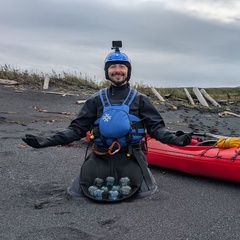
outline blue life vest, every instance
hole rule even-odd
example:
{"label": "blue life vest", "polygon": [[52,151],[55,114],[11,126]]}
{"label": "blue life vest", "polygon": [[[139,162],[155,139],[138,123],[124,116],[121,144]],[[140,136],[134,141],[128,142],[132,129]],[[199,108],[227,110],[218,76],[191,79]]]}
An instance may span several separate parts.
{"label": "blue life vest", "polygon": [[112,145],[113,141],[119,143],[121,147],[125,147],[129,144],[139,143],[145,135],[145,130],[144,126],[139,117],[129,114],[129,108],[135,97],[137,93],[137,90],[130,89],[128,94],[126,98],[122,103],[118,104],[111,104],[109,100],[107,92],[107,88],[99,91],[100,98],[102,102],[103,106],[103,113],[101,117],[95,121],[93,131],[94,139],[94,143],[98,146],[108,147]]}

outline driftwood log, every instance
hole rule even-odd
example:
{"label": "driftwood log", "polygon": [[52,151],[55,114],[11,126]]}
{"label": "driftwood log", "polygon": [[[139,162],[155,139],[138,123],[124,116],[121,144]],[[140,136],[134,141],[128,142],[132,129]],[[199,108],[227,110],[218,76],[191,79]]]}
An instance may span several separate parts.
{"label": "driftwood log", "polygon": [[188,88],[184,88],[185,93],[187,97],[188,98],[191,105],[195,105],[194,101],[191,96],[188,90],[186,89]]}
{"label": "driftwood log", "polygon": [[61,92],[57,92],[45,91],[41,91],[45,94],[53,94],[62,95],[63,97],[68,96],[80,96],[78,94],[74,94]]}
{"label": "driftwood log", "polygon": [[49,88],[49,86],[50,78],[48,74],[46,74],[44,79],[44,83],[43,88],[45,90]]}
{"label": "driftwood log", "polygon": [[216,102],[204,89],[201,89],[200,91],[205,98],[210,102],[211,102],[213,106],[217,107],[221,107],[221,105]]}
{"label": "driftwood log", "polygon": [[202,95],[202,94],[199,90],[199,89],[195,87],[194,86],[193,91],[198,99],[201,105],[206,106],[204,107],[209,107],[208,103],[206,101]]}
{"label": "driftwood log", "polygon": [[72,112],[62,112],[54,111],[50,111],[43,109],[38,106],[34,106],[34,109],[39,112],[48,113],[55,114],[70,115],[76,115],[76,113]]}
{"label": "driftwood log", "polygon": [[87,101],[85,100],[79,100],[75,102],[78,104],[83,104]]}
{"label": "driftwood log", "polygon": [[165,102],[165,100],[157,91],[154,87],[151,87],[152,92],[153,92],[158,99],[162,102]]}
{"label": "driftwood log", "polygon": [[17,81],[4,79],[0,79],[0,84],[9,85],[18,85],[19,83]]}
{"label": "driftwood log", "polygon": [[223,117],[229,115],[235,116],[236,117],[240,117],[240,115],[238,114],[227,111],[224,111],[217,114],[221,117]]}

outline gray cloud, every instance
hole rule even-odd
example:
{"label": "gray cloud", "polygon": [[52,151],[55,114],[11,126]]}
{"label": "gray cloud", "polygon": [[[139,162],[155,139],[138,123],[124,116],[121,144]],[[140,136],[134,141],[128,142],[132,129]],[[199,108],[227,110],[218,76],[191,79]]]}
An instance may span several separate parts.
{"label": "gray cloud", "polygon": [[[127,53],[132,60],[133,68],[132,81],[141,81],[147,84],[170,87],[193,86],[205,87],[222,86],[238,86],[239,77],[240,47],[238,42],[240,34],[240,25],[238,20],[231,22],[225,22],[218,19],[206,18],[192,12],[182,11],[167,6],[167,1],[152,2],[148,1],[139,3],[126,1],[126,2],[95,0],[65,0],[60,2],[56,0],[29,1],[4,0],[0,9],[0,27],[3,34],[0,39],[0,53],[1,65],[5,64],[36,69],[43,71],[73,71],[80,72],[103,79],[103,63],[105,56],[110,52],[111,40],[123,40],[123,52]],[[228,4],[229,1],[218,1],[218,4]],[[199,1],[184,1],[193,4]],[[209,3],[211,6],[211,1],[204,0],[205,4]]]}

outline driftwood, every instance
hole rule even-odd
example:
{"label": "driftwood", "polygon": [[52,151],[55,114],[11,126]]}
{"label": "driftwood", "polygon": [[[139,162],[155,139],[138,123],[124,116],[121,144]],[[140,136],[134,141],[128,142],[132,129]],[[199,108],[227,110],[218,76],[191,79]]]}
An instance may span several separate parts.
{"label": "driftwood", "polygon": [[86,100],[79,100],[75,103],[80,104],[82,104],[86,102]]}
{"label": "driftwood", "polygon": [[192,98],[187,89],[188,88],[184,88],[185,93],[190,102],[191,105],[195,105],[195,104]]}
{"label": "driftwood", "polygon": [[44,80],[43,90],[44,89],[48,89],[49,87],[50,78],[48,74],[46,74]]}
{"label": "driftwood", "polygon": [[213,106],[217,107],[221,107],[221,105],[216,102],[204,89],[201,89],[200,91],[207,100],[212,103]]}
{"label": "driftwood", "polygon": [[11,85],[18,85],[19,83],[17,81],[4,79],[0,79],[0,84]]}
{"label": "driftwood", "polygon": [[[55,94],[63,96],[63,97],[68,96],[80,96],[77,94],[65,93],[61,92],[57,92],[45,91],[41,91],[45,94]],[[78,104],[82,104],[86,102],[86,100],[79,100],[75,102]]]}
{"label": "driftwood", "polygon": [[34,109],[39,112],[48,113],[58,114],[69,115],[75,115],[75,113],[71,112],[63,112],[51,111],[45,110],[37,106],[34,106]]}
{"label": "driftwood", "polygon": [[240,117],[240,115],[238,114],[227,111],[223,111],[223,112],[217,114],[221,117],[225,117],[224,116],[230,115],[238,117]]}
{"label": "driftwood", "polygon": [[62,97],[69,96],[78,96],[78,94],[65,93],[61,92],[56,92],[46,91],[42,91],[43,93],[48,94],[56,94],[64,96]]}
{"label": "driftwood", "polygon": [[202,95],[198,88],[194,87],[193,90],[193,91],[198,99],[201,105],[206,106],[204,107],[209,107],[208,103],[206,101]]}
{"label": "driftwood", "polygon": [[164,98],[160,95],[154,87],[151,87],[152,92],[153,92],[158,99],[162,102],[165,102]]}

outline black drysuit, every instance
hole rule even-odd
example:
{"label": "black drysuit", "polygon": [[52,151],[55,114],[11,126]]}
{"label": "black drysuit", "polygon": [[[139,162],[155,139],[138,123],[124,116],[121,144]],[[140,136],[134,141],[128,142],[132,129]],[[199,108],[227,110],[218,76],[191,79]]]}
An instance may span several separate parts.
{"label": "black drysuit", "polygon": [[[84,193],[88,196],[87,189],[91,185],[96,177],[105,178],[108,176],[113,176],[117,179],[128,176],[131,180],[132,185],[135,186],[136,192],[141,196],[146,196],[155,192],[157,188],[154,178],[147,166],[147,162],[144,154],[141,148],[133,149],[133,154],[129,157],[125,152],[121,151],[113,155],[98,155],[92,152],[87,156],[86,161],[82,164],[81,172],[72,183],[68,190],[69,193],[76,196],[80,196]],[[78,115],[64,131],[58,132],[51,137],[44,138],[42,137],[37,137],[36,144],[34,147],[43,147],[61,145],[65,145],[85,137],[87,132],[91,129],[95,121],[101,117],[103,112],[103,108],[99,93],[96,93],[86,101]],[[138,92],[131,105],[129,110],[130,114],[137,116],[143,122],[148,134],[153,138],[162,142],[181,146],[186,145],[190,142],[191,136],[184,135],[179,137],[169,131],[165,128],[165,124],[159,112],[146,96]],[[129,89],[129,85],[128,84],[118,87],[111,85],[108,89],[108,98],[112,104],[122,103],[128,95]],[[25,141],[30,145],[27,141],[23,139]]]}

